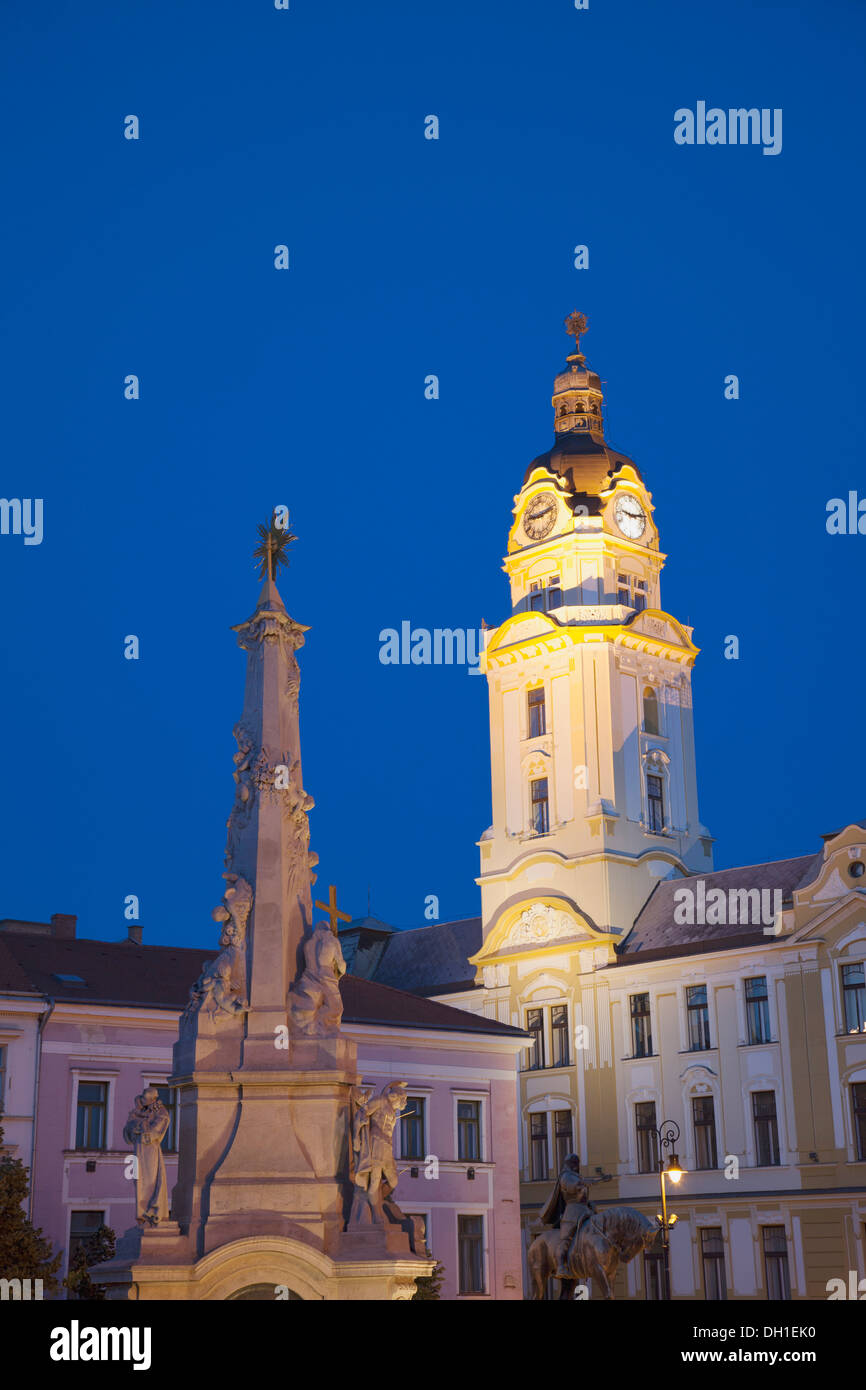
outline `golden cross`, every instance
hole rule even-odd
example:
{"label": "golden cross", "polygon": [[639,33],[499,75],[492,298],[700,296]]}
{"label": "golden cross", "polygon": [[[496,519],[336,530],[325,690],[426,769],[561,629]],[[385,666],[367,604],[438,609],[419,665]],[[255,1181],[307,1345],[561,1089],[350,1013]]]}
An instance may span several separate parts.
{"label": "golden cross", "polygon": [[336,901],[337,893],[335,885],[329,885],[329,900],[328,904],[319,901],[315,901],[315,907],[329,914],[330,929],[336,937],[338,931],[338,921],[342,920],[348,922],[352,920],[351,915],[338,910]]}

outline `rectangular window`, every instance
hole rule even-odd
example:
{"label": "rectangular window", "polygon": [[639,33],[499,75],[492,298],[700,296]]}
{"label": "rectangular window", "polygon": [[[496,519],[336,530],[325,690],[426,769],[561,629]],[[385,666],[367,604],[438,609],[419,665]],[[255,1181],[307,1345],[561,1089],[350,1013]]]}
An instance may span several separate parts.
{"label": "rectangular window", "polygon": [[547,596],[547,606],[548,610],[552,610],[562,606],[563,599],[559,575],[550,576],[548,583]]}
{"label": "rectangular window", "polygon": [[483,1217],[479,1215],[458,1215],[459,1294],[484,1294],[483,1225]]}
{"label": "rectangular window", "polygon": [[763,1246],[766,1278],[767,1294],[768,1300],[785,1301],[790,1300],[791,1296],[786,1235],[784,1226],[768,1226],[762,1228]]}
{"label": "rectangular window", "polygon": [[426,1154],[425,1135],[426,1097],[408,1095],[407,1104],[401,1116],[401,1157],[411,1159],[423,1159]]}
{"label": "rectangular window", "polygon": [[557,1067],[569,1066],[570,1058],[568,1016],[568,1009],[566,1005],[552,1006],[551,1013],[552,1066]]}
{"label": "rectangular window", "polygon": [[752,1092],[754,1126],[755,1130],[756,1161],[757,1166],[778,1166],[780,1162],[775,1092],[771,1091]]}
{"label": "rectangular window", "polygon": [[549,830],[548,778],[541,778],[531,781],[531,824],[533,833],[537,835],[546,835]]}
{"label": "rectangular window", "polygon": [[458,1105],[458,1159],[464,1161],[481,1160],[481,1102],[473,1100],[459,1100]]}
{"label": "rectangular window", "polygon": [[530,1114],[531,1181],[540,1181],[547,1180],[549,1176],[548,1131],[546,1112]]}
{"label": "rectangular window", "polygon": [[701,1251],[705,1298],[711,1301],[721,1301],[727,1299],[723,1240],[721,1227],[703,1227],[701,1231]]}
{"label": "rectangular window", "polygon": [[105,1222],[105,1212],[97,1210],[74,1210],[70,1213],[69,1258],[70,1268],[73,1257],[82,1244],[100,1228]]}
{"label": "rectangular window", "polygon": [[561,1171],[567,1158],[573,1151],[573,1124],[571,1110],[554,1111],[555,1163],[557,1172]]}
{"label": "rectangular window", "polygon": [[864,964],[842,965],[842,978],[845,1031],[850,1033],[866,1031],[866,982],[864,982]]}
{"label": "rectangular window", "polygon": [[106,1128],[108,1089],[108,1083],[79,1081],[77,1095],[76,1140],[75,1149],[88,1150],[104,1150],[106,1146]]}
{"label": "rectangular window", "polygon": [[631,996],[630,1001],[632,1028],[633,1057],[646,1057],[652,1055],[652,1041],[649,993]]}
{"label": "rectangular window", "polygon": [[546,733],[545,705],[545,698],[543,686],[528,691],[528,712],[529,738],[538,737]]}
{"label": "rectangular window", "polygon": [[664,830],[664,808],[663,785],[661,776],[648,773],[647,780],[648,817],[649,829],[652,833],[661,834]]}
{"label": "rectangular window", "polygon": [[852,1093],[855,1151],[859,1161],[866,1161],[866,1082],[853,1083],[851,1089]]}
{"label": "rectangular window", "polygon": [[689,1050],[708,1050],[710,1046],[710,1038],[707,993],[706,984],[687,987],[686,994],[688,1025],[688,1042]]}
{"label": "rectangular window", "polygon": [[633,606],[638,612],[645,610],[647,603],[647,585],[645,580],[635,579],[634,585]]}
{"label": "rectangular window", "polygon": [[656,1116],[655,1101],[636,1103],[635,1112],[638,1164],[638,1172],[658,1172],[658,1136],[656,1130]]}
{"label": "rectangular window", "polygon": [[714,1109],[714,1101],[712,1097],[693,1097],[692,1102],[695,1139],[696,1165],[698,1169],[714,1169],[718,1166]]}
{"label": "rectangular window", "polygon": [[770,1042],[770,1029],[767,984],[766,977],[752,977],[745,980],[745,993],[748,1033],[748,1040],[750,1044]]}
{"label": "rectangular window", "polygon": [[660,1301],[666,1299],[666,1289],[664,1275],[664,1265],[663,1254],[657,1252],[651,1253],[644,1252],[645,1296],[647,1300]]}
{"label": "rectangular window", "polygon": [[627,575],[617,574],[617,603],[624,606],[631,606],[630,599],[630,593],[629,578]]}
{"label": "rectangular window", "polygon": [[545,596],[543,587],[540,581],[532,581],[530,584],[529,597],[529,606],[532,611],[544,611],[545,607]]}
{"label": "rectangular window", "polygon": [[527,1050],[527,1070],[536,1070],[545,1068],[545,1054],[543,1016],[543,1011],[538,1007],[537,1009],[528,1009],[526,1017],[526,1031],[530,1033],[534,1041],[534,1045]]}
{"label": "rectangular window", "polygon": [[162,1142],[161,1147],[165,1153],[176,1153],[178,1148],[177,1141],[177,1093],[176,1088],[165,1085],[156,1086],[160,1100],[168,1112],[170,1119],[170,1123]]}

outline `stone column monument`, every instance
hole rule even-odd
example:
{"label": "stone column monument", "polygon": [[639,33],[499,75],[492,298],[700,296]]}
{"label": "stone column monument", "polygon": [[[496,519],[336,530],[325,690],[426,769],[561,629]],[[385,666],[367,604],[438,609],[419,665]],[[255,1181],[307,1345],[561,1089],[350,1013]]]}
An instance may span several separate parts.
{"label": "stone column monument", "polygon": [[360,1081],[354,1044],[341,1033],[340,979],[345,970],[335,923],[314,925],[310,890],[317,856],[309,851],[308,812],[314,804],[302,784],[298,710],[299,672],[296,654],[307,630],[288,615],[273,578],[291,537],[273,524],[259,528],[263,586],[253,615],[234,629],[248,659],[243,713],[234,730],[235,799],[228,821],[223,903],[212,914],[221,927],[218,950],[192,987],[174,1048],[173,1082],[179,1092],[179,1165],[170,1218],[130,1231],[119,1243],[115,1260],[99,1268],[99,1278],[114,1298],[227,1299],[231,1298],[384,1299],[412,1297],[415,1278],[429,1274],[434,1264],[424,1252],[414,1253],[397,1207],[395,1220],[358,1230],[352,1139],[353,1099]]}

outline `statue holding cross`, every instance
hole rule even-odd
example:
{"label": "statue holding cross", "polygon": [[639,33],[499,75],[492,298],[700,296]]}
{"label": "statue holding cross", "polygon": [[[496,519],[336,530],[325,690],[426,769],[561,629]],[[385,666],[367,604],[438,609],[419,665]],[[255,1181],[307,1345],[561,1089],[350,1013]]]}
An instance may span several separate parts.
{"label": "statue holding cross", "polygon": [[339,1033],[343,1007],[339,981],[346,972],[346,966],[337,933],[339,920],[350,921],[350,916],[336,908],[336,888],[332,885],[329,889],[329,904],[316,902],[315,906],[329,913],[329,923],[320,922],[305,942],[304,951],[305,967],[297,983],[290,988],[288,998],[288,1012],[293,1031],[308,1036],[321,1037],[334,1036]]}

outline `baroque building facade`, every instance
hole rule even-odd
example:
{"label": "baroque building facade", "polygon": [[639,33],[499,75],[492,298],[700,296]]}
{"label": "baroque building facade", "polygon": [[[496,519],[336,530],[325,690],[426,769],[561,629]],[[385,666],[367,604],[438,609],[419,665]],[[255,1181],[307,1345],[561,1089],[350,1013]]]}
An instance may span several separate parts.
{"label": "baroque building facade", "polygon": [[[649,490],[635,462],[605,441],[601,382],[579,350],[585,319],[567,320],[577,348],[553,382],[554,445],[530,463],[515,502],[504,567],[511,585],[512,612],[488,637],[482,660],[489,684],[492,823],[479,842],[481,917],[404,932],[374,922],[354,923],[356,971],[527,1030],[519,1083],[521,1199],[524,1251],[563,1159],[576,1150],[588,1175],[608,1178],[591,1190],[597,1202],[626,1202],[655,1217],[659,1202],[659,1129],[672,1120],[686,1177],[671,1198],[678,1221],[671,1233],[671,1294],[687,1298],[825,1298],[838,1278],[850,1288],[866,1276],[866,837],[862,824],[827,835],[817,854],[714,872],[712,838],[699,818],[691,692],[693,631],[662,607],[660,576],[665,560]],[[620,1271],[618,1293],[651,1298],[666,1295],[658,1251]]]}

